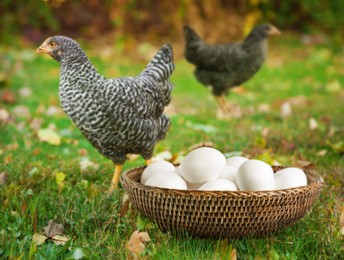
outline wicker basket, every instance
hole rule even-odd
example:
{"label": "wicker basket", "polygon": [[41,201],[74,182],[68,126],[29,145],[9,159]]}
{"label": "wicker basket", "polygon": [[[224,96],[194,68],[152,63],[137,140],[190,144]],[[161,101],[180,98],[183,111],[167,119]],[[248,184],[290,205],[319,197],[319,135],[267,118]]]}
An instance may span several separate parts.
{"label": "wicker basket", "polygon": [[[311,207],[318,196],[323,183],[322,178],[306,170],[309,185],[285,190],[267,191],[198,191],[168,189],[145,186],[138,182],[145,167],[139,167],[127,171],[122,174],[121,183],[128,193],[130,200],[137,210],[146,216],[152,221],[156,222],[161,230],[181,234],[188,233],[193,236],[207,238],[227,238],[260,237],[267,236],[288,226],[303,216]],[[275,171],[283,167],[274,167]]]}

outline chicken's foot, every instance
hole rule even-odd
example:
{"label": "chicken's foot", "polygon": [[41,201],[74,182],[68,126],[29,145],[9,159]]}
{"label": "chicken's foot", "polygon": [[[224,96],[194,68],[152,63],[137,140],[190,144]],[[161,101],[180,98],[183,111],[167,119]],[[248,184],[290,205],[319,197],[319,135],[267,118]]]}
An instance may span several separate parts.
{"label": "chicken's foot", "polygon": [[219,96],[215,96],[216,99],[218,103],[220,109],[218,109],[217,117],[221,119],[242,118],[242,112],[239,106],[233,104],[229,105],[225,96],[223,95]]}
{"label": "chicken's foot", "polygon": [[117,189],[119,180],[121,174],[122,166],[124,165],[117,165],[115,166],[115,170],[111,183],[110,193],[111,192],[116,189]]}

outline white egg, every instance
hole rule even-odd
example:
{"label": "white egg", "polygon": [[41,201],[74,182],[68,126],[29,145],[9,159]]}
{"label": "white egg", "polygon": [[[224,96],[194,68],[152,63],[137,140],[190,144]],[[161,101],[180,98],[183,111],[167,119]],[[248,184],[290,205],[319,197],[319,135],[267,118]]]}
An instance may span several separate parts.
{"label": "white egg", "polygon": [[143,184],[153,175],[158,173],[171,172],[175,171],[175,167],[172,163],[165,161],[156,161],[146,167],[141,176],[140,182]]}
{"label": "white egg", "polygon": [[221,179],[226,179],[236,184],[236,177],[238,169],[235,167],[230,165],[226,165],[222,171],[219,177]]}
{"label": "white egg", "polygon": [[242,165],[241,164],[248,160],[247,158],[240,156],[235,156],[228,158],[226,161],[227,165],[230,165],[236,168],[238,168]]}
{"label": "white egg", "polygon": [[213,148],[207,147],[203,147],[194,150],[187,154],[181,163],[181,173],[185,180],[191,183],[203,183],[218,178],[226,164],[226,160],[223,154],[219,151]]}
{"label": "white egg", "polygon": [[274,184],[274,173],[272,167],[266,163],[262,161],[258,160],[247,160],[240,166],[237,173],[236,182],[237,185],[240,190],[252,191],[273,190],[275,185]]}
{"label": "white egg", "polygon": [[277,190],[281,189],[285,189],[303,186],[307,185],[307,179],[306,175],[303,170],[295,167],[289,167],[280,170],[276,172],[274,176],[275,182],[275,189]]}
{"label": "white egg", "polygon": [[232,182],[228,180],[224,179],[214,179],[216,180],[212,180],[205,183],[198,188],[198,190],[210,190],[227,191],[236,191],[237,189],[236,185]]}
{"label": "white egg", "polygon": [[181,170],[182,171],[180,164],[179,166],[175,167],[175,173],[179,175],[180,176],[182,176]]}
{"label": "white egg", "polygon": [[146,181],[145,185],[163,188],[174,189],[186,190],[187,189],[187,185],[184,179],[175,173],[173,172],[167,173],[169,172],[161,172],[163,173],[155,174],[152,176]]}

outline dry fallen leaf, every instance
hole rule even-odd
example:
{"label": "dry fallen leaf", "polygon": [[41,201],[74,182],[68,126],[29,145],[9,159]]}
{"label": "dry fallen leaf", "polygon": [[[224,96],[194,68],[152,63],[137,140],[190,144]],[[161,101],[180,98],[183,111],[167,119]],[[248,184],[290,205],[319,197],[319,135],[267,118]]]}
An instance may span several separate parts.
{"label": "dry fallen leaf", "polygon": [[5,185],[7,183],[8,177],[7,173],[5,172],[1,172],[0,175],[0,185]]}
{"label": "dry fallen leaf", "polygon": [[43,119],[41,118],[33,118],[30,122],[29,127],[30,125],[30,128],[34,131],[38,131],[40,129],[43,122]]}
{"label": "dry fallen leaf", "polygon": [[310,130],[314,130],[318,128],[318,124],[316,120],[314,118],[310,118],[309,122],[309,126]]}
{"label": "dry fallen leaf", "polygon": [[341,209],[340,219],[339,221],[340,223],[339,222],[340,226],[341,234],[344,235],[344,206],[342,206]]}
{"label": "dry fallen leaf", "polygon": [[85,157],[83,158],[82,158],[79,164],[80,165],[80,169],[82,173],[91,172],[91,173],[95,172],[99,169],[99,165],[93,162],[86,157]]}
{"label": "dry fallen leaf", "polygon": [[48,225],[44,227],[44,233],[46,236],[51,238],[57,235],[63,235],[64,229],[63,225],[61,224],[56,223],[54,220],[50,220],[48,223]]}
{"label": "dry fallen leaf", "polygon": [[261,103],[263,104],[259,104],[258,107],[258,112],[262,113],[266,113],[270,111],[270,105],[266,103]]}
{"label": "dry fallen leaf", "polygon": [[57,116],[64,115],[64,113],[62,109],[62,108],[55,106],[51,105],[53,106],[49,106],[46,111],[46,115],[49,116]]}
{"label": "dry fallen leaf", "polygon": [[9,119],[10,119],[10,115],[8,111],[2,108],[0,108],[0,124],[4,124],[8,123]]}
{"label": "dry fallen leaf", "polygon": [[230,253],[230,258],[228,259],[232,260],[236,260],[237,259],[237,255],[236,250],[237,249],[233,248]]}
{"label": "dry fallen leaf", "polygon": [[284,102],[281,106],[280,110],[280,114],[282,118],[288,117],[292,115],[292,108],[290,103],[288,102]]}
{"label": "dry fallen leaf", "polygon": [[314,163],[308,161],[302,160],[297,160],[294,166],[297,167],[304,169],[313,169],[315,165],[314,164]]}
{"label": "dry fallen leaf", "polygon": [[54,244],[59,245],[64,245],[67,241],[68,243],[69,238],[65,236],[57,235],[56,235],[52,237],[52,242],[53,240]]}
{"label": "dry fallen leaf", "polygon": [[13,159],[13,154],[11,153],[7,155],[4,159],[4,163],[7,164],[11,163]]}
{"label": "dry fallen leaf", "polygon": [[325,156],[327,154],[327,150],[325,149],[319,151],[318,150],[317,155],[321,156]]}
{"label": "dry fallen leaf", "polygon": [[38,233],[34,233],[36,234],[33,234],[32,239],[33,243],[37,245],[41,245],[42,244],[46,241],[48,237],[44,235]]}
{"label": "dry fallen leaf", "polygon": [[14,151],[18,149],[19,148],[19,144],[16,142],[14,143],[9,144],[6,146],[6,150],[9,151]]}
{"label": "dry fallen leaf", "polygon": [[87,154],[88,153],[86,149],[82,148],[80,149],[78,149],[78,154],[81,156],[85,157]]}
{"label": "dry fallen leaf", "polygon": [[32,93],[32,89],[29,87],[23,87],[19,89],[19,92],[20,96],[24,97],[28,97],[31,96]]}
{"label": "dry fallen leaf", "polygon": [[55,145],[60,145],[61,143],[61,139],[60,135],[59,135],[54,131],[50,129],[40,129],[39,131],[38,129],[37,135],[40,141],[50,143],[48,144]]}
{"label": "dry fallen leaf", "polygon": [[121,217],[126,215],[129,209],[130,203],[129,197],[127,193],[125,193],[122,198],[122,206],[119,212],[119,216]]}
{"label": "dry fallen leaf", "polygon": [[304,96],[294,96],[296,97],[289,98],[288,101],[291,105],[300,106],[302,107],[303,106],[309,105],[311,101],[310,100],[310,99]]}
{"label": "dry fallen leaf", "polygon": [[1,99],[4,103],[13,104],[16,102],[15,94],[10,90],[4,90],[1,96]]}
{"label": "dry fallen leaf", "polygon": [[12,112],[16,117],[23,118],[27,119],[31,117],[31,114],[29,109],[28,108],[28,107],[21,105],[19,105],[14,108]]}
{"label": "dry fallen leaf", "polygon": [[129,240],[127,244],[127,247],[130,252],[130,253],[134,255],[134,258],[137,257],[144,252],[145,248],[144,242],[146,242],[150,241],[150,238],[148,233],[146,232],[139,232],[139,230],[135,230],[137,231],[134,231]]}

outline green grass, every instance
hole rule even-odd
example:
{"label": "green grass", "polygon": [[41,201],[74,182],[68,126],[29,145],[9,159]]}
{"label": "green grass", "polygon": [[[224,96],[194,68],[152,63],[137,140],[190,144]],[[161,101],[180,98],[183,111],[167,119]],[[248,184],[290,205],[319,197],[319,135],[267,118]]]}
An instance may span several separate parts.
{"label": "green grass", "polygon": [[[175,88],[173,94],[174,112],[171,116],[172,126],[166,138],[156,146],[156,153],[168,150],[174,153],[187,152],[192,145],[202,142],[213,142],[216,148],[225,153],[241,152],[244,156],[263,159],[270,163],[276,160],[284,165],[297,165],[301,160],[311,162],[326,182],[319,198],[310,212],[293,225],[277,234],[264,239],[218,240],[197,239],[186,236],[179,237],[161,232],[157,227],[132,209],[124,216],[118,216],[122,203],[123,188],[111,195],[107,193],[114,165],[94,150],[64,114],[47,115],[46,110],[51,106],[59,106],[58,95],[59,68],[56,62],[47,57],[37,56],[29,49],[18,49],[0,46],[0,57],[5,61],[13,61],[16,65],[7,85],[0,88],[0,94],[9,90],[17,96],[14,104],[0,103],[11,115],[10,122],[0,124],[0,173],[5,172],[9,180],[0,186],[0,258],[47,259],[71,259],[76,248],[81,248],[88,259],[126,259],[126,244],[134,230],[139,228],[148,232],[153,241],[146,243],[145,257],[155,259],[228,259],[232,249],[236,249],[239,259],[254,259],[258,257],[273,259],[338,259],[344,254],[343,237],[340,233],[339,218],[344,199],[344,171],[343,148],[340,143],[343,139],[344,89],[343,53],[334,53],[325,46],[304,46],[298,42],[297,37],[285,36],[271,42],[268,62],[254,78],[245,84],[243,93],[231,93],[227,99],[241,108],[245,115],[240,119],[216,119],[216,103],[210,93],[196,81],[192,73],[193,67],[182,59],[176,59],[176,69],[172,78]],[[108,76],[135,75],[144,67],[144,63],[132,60],[125,56],[107,57],[95,57],[94,50],[87,50],[99,71]],[[64,225],[65,234],[71,239],[65,246],[58,246],[48,241],[36,247],[32,241],[33,233],[42,233],[50,218]],[[41,119],[40,129],[54,124],[57,132],[62,136],[62,145],[55,146],[39,141],[36,132],[30,125],[33,119]],[[96,173],[80,170],[79,162],[85,156],[100,166]],[[292,105],[292,115],[283,119],[280,114],[281,104],[289,100]],[[125,163],[125,170],[143,164],[143,158]],[[54,175],[62,171],[66,176],[61,189],[57,183]],[[22,87],[29,87],[33,93],[27,97],[17,95]],[[28,108],[30,116],[14,112],[21,106]],[[318,129],[310,130],[309,118],[314,118],[318,124]],[[269,106],[269,111],[260,111],[261,103]],[[341,151],[335,148],[334,144],[340,145]]]}

